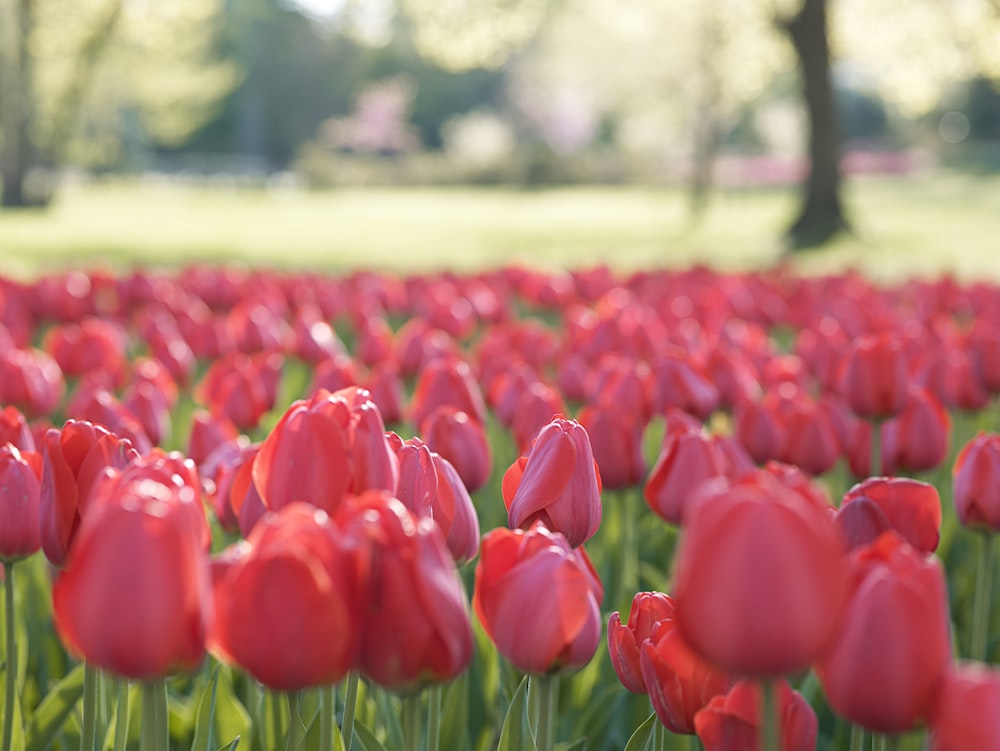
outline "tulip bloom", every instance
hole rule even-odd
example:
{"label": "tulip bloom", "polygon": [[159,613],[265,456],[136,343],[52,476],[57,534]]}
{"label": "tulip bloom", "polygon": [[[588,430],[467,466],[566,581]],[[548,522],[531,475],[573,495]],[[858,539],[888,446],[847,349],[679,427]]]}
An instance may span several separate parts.
{"label": "tulip bloom", "polygon": [[468,414],[448,405],[435,409],[420,425],[420,432],[430,449],[443,456],[455,467],[470,493],[484,486],[490,476],[492,468],[492,455],[484,424],[478,421]]}
{"label": "tulip bloom", "polygon": [[70,652],[98,667],[134,680],[146,680],[197,667],[203,658],[210,602],[208,560],[201,539],[190,522],[190,506],[200,503],[188,486],[178,489],[151,481],[128,485],[97,502],[84,518],[66,566],[53,586],[53,612],[56,629]]}
{"label": "tulip bloom", "polygon": [[682,525],[685,509],[698,487],[706,481],[726,475],[726,461],[712,437],[700,429],[678,430],[667,432],[658,458],[647,480],[644,491],[644,498],[651,509],[670,524]]}
{"label": "tulip bloom", "polygon": [[938,467],[948,457],[951,419],[944,407],[930,391],[912,385],[907,405],[900,415],[885,422],[882,427],[883,471],[887,474],[893,474],[899,469],[911,472],[924,471]]}
{"label": "tulip bloom", "polygon": [[389,431],[387,438],[399,461],[400,473],[398,499],[416,516],[433,518],[445,537],[450,552],[458,564],[475,558],[479,543],[479,523],[471,498],[457,470],[443,456],[431,451],[418,437],[404,441],[396,434]]}
{"label": "tulip bloom", "polygon": [[0,562],[11,563],[33,554],[40,548],[39,517],[39,476],[41,469],[41,457],[33,453],[22,454],[13,444],[8,443],[0,447]]}
{"label": "tulip bloom", "polygon": [[464,412],[479,423],[486,423],[486,408],[481,391],[473,376],[471,368],[463,359],[446,357],[429,361],[420,371],[411,402],[410,417],[414,424],[420,425],[438,408],[444,406],[454,407],[459,411]]}
{"label": "tulip bloom", "polygon": [[339,506],[343,497],[350,493],[357,494],[371,488],[395,492],[398,476],[398,462],[385,440],[385,428],[378,410],[365,390],[352,387],[333,393],[320,390],[309,399],[294,402],[262,443],[252,469],[253,481],[267,508],[277,510],[295,501],[306,501],[331,513]]}
{"label": "tulip bloom", "polygon": [[[760,749],[762,744],[761,709],[762,699],[760,685],[750,680],[740,680],[727,694],[715,697],[694,717],[698,737],[707,751],[726,751]],[[806,700],[797,692],[792,690],[786,681],[782,680],[777,685],[777,700],[782,751],[815,751],[818,733],[818,718]]]}
{"label": "tulip bloom", "polygon": [[714,697],[727,693],[735,680],[694,652],[685,641],[673,618],[659,621],[641,648],[640,666],[653,708],[662,724],[674,734],[696,734],[695,717]]}
{"label": "tulip bloom", "polygon": [[943,681],[936,706],[930,719],[931,733],[930,751],[967,751],[973,749],[989,749],[1000,748],[1000,715],[995,710],[1000,704],[1000,672],[977,663],[969,663],[952,670]]}
{"label": "tulip bloom", "polygon": [[907,478],[880,478],[866,480],[852,487],[845,496],[841,504],[842,509],[862,498],[866,498],[875,503],[884,515],[890,526],[912,546],[922,553],[931,553],[937,548],[942,520],[941,502],[936,488],[927,483]]}
{"label": "tulip bloom", "polygon": [[895,733],[906,731],[928,716],[950,661],[950,623],[943,570],[936,559],[923,556],[890,531],[871,545],[854,551],[848,556],[846,566],[850,582],[850,592],[843,619],[832,647],[815,666],[830,705],[837,713],[851,721],[878,732]]}
{"label": "tulip bloom", "polygon": [[881,419],[898,415],[906,405],[909,379],[906,358],[901,340],[891,333],[877,336],[866,336],[857,341],[844,357],[840,382],[841,391],[851,409],[860,417]]}
{"label": "tulip bloom", "polygon": [[580,411],[579,420],[590,438],[594,455],[598,465],[603,486],[609,489],[618,489],[640,485],[646,477],[646,465],[643,453],[643,434],[645,426],[643,421],[634,416],[616,410],[612,407],[588,405]]}
{"label": "tulip bloom", "polygon": [[788,487],[767,473],[761,472],[731,483],[720,479],[704,485],[698,499],[689,507],[679,553],[673,594],[678,606],[678,620],[685,638],[696,651],[729,672],[761,676],[777,676],[804,668],[824,653],[835,636],[847,586],[842,566],[843,543],[827,507]]}
{"label": "tulip bloom", "polygon": [[8,406],[0,410],[0,446],[10,443],[21,451],[35,452],[36,448],[35,440],[23,414],[15,406]]}
{"label": "tulip bloom", "polygon": [[69,420],[61,430],[53,428],[47,431],[44,438],[43,466],[40,495],[41,542],[46,558],[57,567],[63,565],[89,503],[90,494],[97,477],[107,467],[122,469],[131,461],[139,456],[129,440],[120,438],[102,427],[83,421]]}
{"label": "tulip bloom", "polygon": [[601,522],[601,480],[587,432],[578,422],[558,416],[541,430],[527,455],[510,467],[504,475],[502,489],[511,528],[527,528],[540,521],[551,530],[562,533],[573,547],[578,547],[595,534]]}
{"label": "tulip bloom", "polygon": [[652,634],[654,627],[662,620],[672,617],[675,609],[675,602],[668,596],[658,592],[639,592],[632,599],[627,625],[621,623],[620,615],[616,610],[609,619],[607,637],[609,655],[612,665],[625,688],[632,692],[643,694],[648,692],[642,676],[640,664],[640,647]]}
{"label": "tulip bloom", "polygon": [[575,670],[589,663],[601,639],[600,603],[604,596],[600,581],[583,553],[573,550],[562,534],[551,532],[540,523],[527,530],[494,529],[483,538],[476,572],[473,605],[479,621],[501,654],[520,671],[538,675]]}
{"label": "tulip bloom", "polygon": [[1000,435],[980,433],[963,447],[957,457],[953,468],[954,500],[959,519],[966,527],[983,527],[993,531],[1000,531]]}
{"label": "tulip bloom", "polygon": [[348,499],[338,511],[335,521],[371,563],[360,607],[355,611],[361,621],[360,671],[377,684],[389,690],[410,691],[428,684],[452,680],[465,670],[473,657],[473,637],[464,594],[440,530],[431,519],[414,517],[399,500],[378,491],[369,491],[359,497]]}
{"label": "tulip bloom", "polygon": [[294,503],[269,516],[254,528],[247,540],[220,555],[213,566],[213,585],[216,616],[209,637],[209,648],[224,661],[237,664],[269,688],[288,691],[339,682],[355,662],[360,643],[361,620],[356,615],[362,607],[362,561],[356,544],[336,529],[325,512],[303,503]]}

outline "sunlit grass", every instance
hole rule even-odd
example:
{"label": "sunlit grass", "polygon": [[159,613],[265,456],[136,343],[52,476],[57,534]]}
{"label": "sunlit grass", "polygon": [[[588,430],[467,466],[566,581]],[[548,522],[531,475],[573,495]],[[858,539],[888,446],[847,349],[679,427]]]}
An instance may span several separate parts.
{"label": "sunlit grass", "polygon": [[[683,190],[642,188],[577,188],[531,191],[500,189],[383,189],[306,192],[122,183],[67,187],[49,212],[0,212],[0,272],[24,276],[57,268],[144,264],[175,265],[196,261],[225,262],[329,270],[365,267],[403,271],[446,269],[469,270],[517,262],[560,267],[608,263],[623,269],[707,264],[731,270],[771,265],[782,256],[778,240],[796,205],[794,190],[716,192],[701,224],[691,225]],[[880,277],[953,272],[964,278],[1000,277],[1000,177],[980,178],[939,174],[909,178],[868,179],[851,183],[847,199],[859,236],[845,237],[820,250],[796,255],[794,264],[807,272],[832,271],[854,266]]]}

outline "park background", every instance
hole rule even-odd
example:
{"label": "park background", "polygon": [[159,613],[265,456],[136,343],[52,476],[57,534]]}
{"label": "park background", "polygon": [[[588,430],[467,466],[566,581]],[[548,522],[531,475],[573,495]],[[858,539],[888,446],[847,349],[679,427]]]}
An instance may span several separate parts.
{"label": "park background", "polygon": [[621,268],[706,264],[747,269],[786,260],[807,273],[859,268],[878,277],[953,272],[963,277],[1000,276],[1000,5],[994,0],[700,0],[173,0],[0,0],[0,272],[22,276],[67,266],[210,261],[334,270],[366,266],[395,270],[479,268],[517,262],[566,267],[608,263]]}

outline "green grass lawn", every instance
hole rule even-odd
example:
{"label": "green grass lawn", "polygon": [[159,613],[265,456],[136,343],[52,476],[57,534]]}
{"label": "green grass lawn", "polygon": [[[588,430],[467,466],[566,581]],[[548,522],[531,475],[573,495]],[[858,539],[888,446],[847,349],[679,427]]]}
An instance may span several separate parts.
{"label": "green grass lawn", "polygon": [[[790,190],[716,192],[705,218],[697,227],[690,224],[682,190],[641,188],[575,188],[535,191],[499,189],[383,189],[300,192],[153,185],[140,182],[67,186],[49,211],[0,212],[0,273],[26,276],[58,268],[145,264],[175,265],[196,261],[225,262],[329,270],[365,267],[403,271],[443,269],[468,270],[517,262],[546,266],[582,266],[605,262],[620,268],[683,266],[698,262],[729,269],[768,266],[781,257],[778,239],[795,208],[796,194]],[[855,266],[878,277],[953,272],[964,278],[1000,278],[1000,178],[937,174],[908,178],[871,178],[850,183],[847,199],[859,235],[795,257],[795,265],[805,272],[824,272]]]}

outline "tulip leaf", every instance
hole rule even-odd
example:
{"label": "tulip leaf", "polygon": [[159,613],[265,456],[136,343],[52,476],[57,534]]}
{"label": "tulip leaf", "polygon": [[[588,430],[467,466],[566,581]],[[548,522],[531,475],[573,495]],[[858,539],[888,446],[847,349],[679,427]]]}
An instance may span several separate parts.
{"label": "tulip leaf", "polygon": [[650,743],[655,725],[659,720],[654,712],[635,731],[625,747],[624,751],[645,751],[648,747]]}
{"label": "tulip leaf", "polygon": [[232,742],[228,745],[221,746],[217,751],[236,751],[241,739],[241,736],[236,736]]}
{"label": "tulip leaf", "polygon": [[194,735],[191,747],[192,751],[213,751],[224,738],[248,737],[251,727],[250,717],[244,706],[235,695],[233,687],[231,669],[217,662],[209,678],[199,682],[192,698],[194,719]]}
{"label": "tulip leaf", "polygon": [[525,676],[514,693],[501,730],[497,751],[537,751],[534,738],[529,725],[527,706],[527,695],[528,677]]}
{"label": "tulip leaf", "polygon": [[441,715],[441,748],[452,749],[456,751],[461,751],[469,747],[469,700],[468,675],[464,674],[459,678],[452,682],[443,692]]}
{"label": "tulip leaf", "polygon": [[25,751],[43,751],[50,746],[62,727],[73,711],[83,694],[84,686],[84,667],[80,663],[52,688],[32,715],[25,729]]}
{"label": "tulip leaf", "polygon": [[191,747],[192,751],[199,751],[203,749],[211,751],[215,744],[214,727],[220,669],[222,665],[216,664],[210,680],[205,686],[198,704],[196,714],[194,739]]}
{"label": "tulip leaf", "polygon": [[366,726],[355,721],[354,730],[354,739],[361,747],[362,751],[386,751],[386,749]]}

